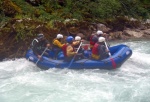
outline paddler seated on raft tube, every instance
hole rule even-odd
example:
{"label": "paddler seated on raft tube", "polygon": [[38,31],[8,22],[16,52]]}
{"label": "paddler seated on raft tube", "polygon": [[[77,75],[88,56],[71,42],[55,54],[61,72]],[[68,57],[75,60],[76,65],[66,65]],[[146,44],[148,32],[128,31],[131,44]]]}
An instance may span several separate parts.
{"label": "paddler seated on raft tube", "polygon": [[68,36],[66,40],[68,42],[63,46],[62,50],[63,48],[64,57],[65,55],[65,60],[63,61],[68,61],[68,62],[72,60],[75,55],[76,55],[75,60],[73,61],[75,61],[81,58],[80,56],[82,55],[78,53],[77,55],[77,51],[76,53],[74,46],[80,43],[80,41],[74,41],[74,38],[72,36]]}
{"label": "paddler seated on raft tube", "polygon": [[92,50],[92,58],[95,60],[101,60],[106,58],[109,57],[108,52],[109,52],[106,47],[105,44],[105,38],[103,37],[99,37],[97,44],[96,42]]}
{"label": "paddler seated on raft tube", "polygon": [[90,39],[90,45],[91,51],[93,47],[98,40],[98,38],[102,36],[103,34],[103,32],[99,30],[95,33],[97,34],[93,34],[91,35],[89,41]]}
{"label": "paddler seated on raft tube", "polygon": [[62,46],[65,44],[62,43],[63,35],[61,34],[57,34],[56,38],[53,40],[52,45],[52,50],[54,53],[54,59],[56,59],[59,52],[62,51]]}
{"label": "paddler seated on raft tube", "polygon": [[[74,41],[73,44],[75,48],[76,51],[80,45],[81,41],[82,43],[83,41],[80,36],[76,36]],[[79,53],[83,53],[82,47],[81,46],[78,52]]]}
{"label": "paddler seated on raft tube", "polygon": [[[34,54],[40,59],[41,59],[41,55],[47,46],[49,49],[50,45],[51,44],[47,41],[49,40],[46,40],[43,34],[38,34],[36,38],[32,41],[31,46],[32,49]],[[48,56],[49,55],[46,51],[44,54],[44,56]]]}

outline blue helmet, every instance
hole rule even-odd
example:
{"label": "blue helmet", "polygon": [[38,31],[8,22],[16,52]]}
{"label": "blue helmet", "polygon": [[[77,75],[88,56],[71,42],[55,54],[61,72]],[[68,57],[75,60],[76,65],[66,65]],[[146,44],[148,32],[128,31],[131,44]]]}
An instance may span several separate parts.
{"label": "blue helmet", "polygon": [[69,44],[70,43],[75,39],[71,36],[68,36],[66,40]]}

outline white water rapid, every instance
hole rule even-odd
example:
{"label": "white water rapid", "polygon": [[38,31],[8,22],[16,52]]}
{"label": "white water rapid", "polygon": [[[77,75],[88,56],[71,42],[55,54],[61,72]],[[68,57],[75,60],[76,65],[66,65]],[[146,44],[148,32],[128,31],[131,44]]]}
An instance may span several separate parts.
{"label": "white water rapid", "polygon": [[133,55],[123,64],[121,68],[114,70],[109,70],[91,69],[81,70],[63,69],[59,69],[55,68],[44,71],[40,70],[37,66],[23,58],[14,60],[8,60],[0,62],[0,102],[150,102],[150,41],[133,41],[129,42],[114,42],[113,45],[121,43],[128,45],[133,51]]}

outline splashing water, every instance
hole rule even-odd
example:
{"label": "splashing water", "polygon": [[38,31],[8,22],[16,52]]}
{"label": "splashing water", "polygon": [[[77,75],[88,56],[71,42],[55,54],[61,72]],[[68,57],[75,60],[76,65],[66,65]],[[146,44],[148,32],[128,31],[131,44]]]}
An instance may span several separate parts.
{"label": "splashing water", "polygon": [[[93,69],[79,70],[63,69],[59,69],[55,68],[44,71],[40,70],[37,66],[23,58],[22,59],[10,60],[0,62],[0,102],[150,102],[150,44],[149,46],[150,41],[135,41],[131,42],[121,42],[131,47],[133,51],[133,55],[123,64],[121,68],[114,70],[107,70]],[[119,42],[113,43],[115,44]]]}

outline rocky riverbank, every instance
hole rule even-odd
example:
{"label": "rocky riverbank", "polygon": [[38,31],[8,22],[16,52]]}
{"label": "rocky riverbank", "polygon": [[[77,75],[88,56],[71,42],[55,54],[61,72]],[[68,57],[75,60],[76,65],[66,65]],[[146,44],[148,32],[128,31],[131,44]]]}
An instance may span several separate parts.
{"label": "rocky riverbank", "polygon": [[54,37],[59,33],[63,34],[65,36],[71,35],[74,36],[78,35],[82,37],[83,39],[87,40],[88,37],[93,33],[98,30],[102,30],[103,32],[107,34],[108,39],[112,41],[117,39],[118,40],[136,39],[149,38],[150,38],[150,23],[148,22],[138,24],[138,27],[136,21],[129,22],[126,25],[124,24],[128,22],[123,22],[122,21],[115,24],[111,24],[109,23],[105,24],[99,23],[91,23],[84,21],[80,22],[76,20],[67,20],[63,22],[59,22],[59,21],[54,22],[52,26],[46,23],[40,22],[41,21],[36,21],[29,19],[12,19],[12,20],[8,22],[3,24],[0,28],[0,61],[1,61],[7,58],[10,59],[16,58],[20,58],[24,57],[26,52],[29,47],[32,40],[38,33],[43,33],[50,42],[51,42]]}

